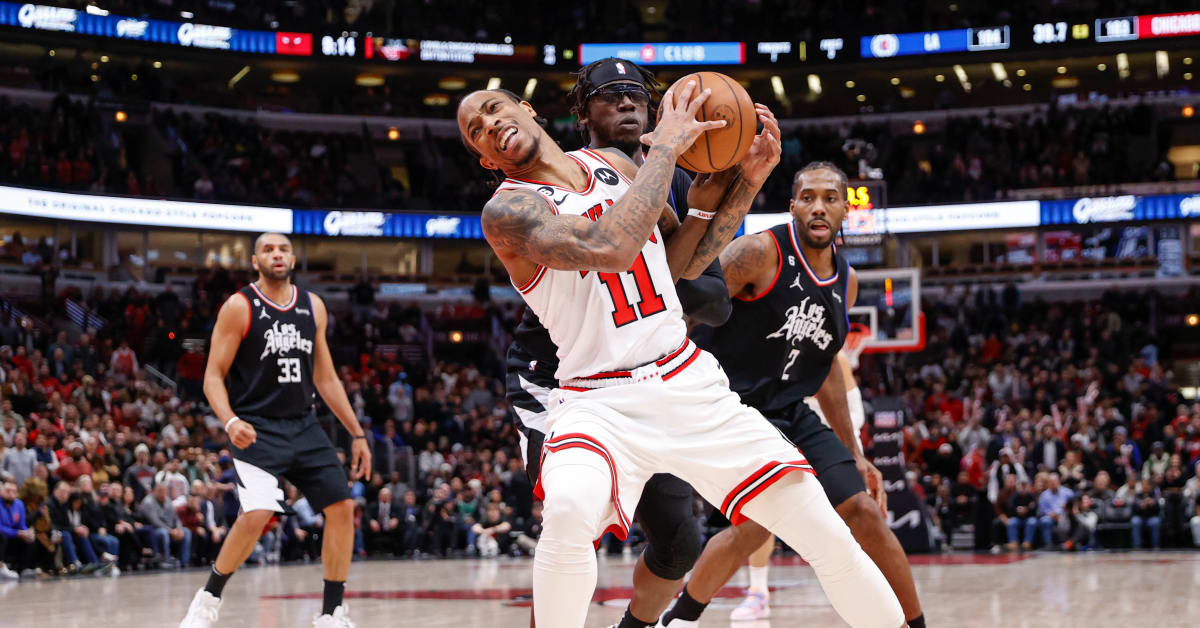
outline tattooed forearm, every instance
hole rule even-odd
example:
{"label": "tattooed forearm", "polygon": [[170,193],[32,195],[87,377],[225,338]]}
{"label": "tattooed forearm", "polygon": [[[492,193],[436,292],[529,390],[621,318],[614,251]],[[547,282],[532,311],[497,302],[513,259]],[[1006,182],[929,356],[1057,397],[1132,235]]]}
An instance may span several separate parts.
{"label": "tattooed forearm", "polygon": [[708,227],[707,231],[698,244],[691,260],[681,274],[687,278],[696,278],[729,243],[735,235],[759,190],[759,186],[752,184],[740,175],[734,182],[724,198],[718,211]]}
{"label": "tattooed forearm", "polygon": [[557,215],[552,212],[547,200],[537,193],[527,190],[503,191],[485,205],[481,219],[485,237],[501,257],[516,256],[559,270],[593,270],[605,272],[627,271],[649,237],[667,202],[669,185],[674,174],[675,153],[664,146],[651,148],[630,189],[595,222],[584,216]]}
{"label": "tattooed forearm", "polygon": [[769,237],[760,233],[743,236],[734,240],[720,253],[720,262],[730,296],[740,296],[747,299],[757,296],[758,283],[766,279],[759,280],[775,265],[772,260],[773,246],[765,239]]}

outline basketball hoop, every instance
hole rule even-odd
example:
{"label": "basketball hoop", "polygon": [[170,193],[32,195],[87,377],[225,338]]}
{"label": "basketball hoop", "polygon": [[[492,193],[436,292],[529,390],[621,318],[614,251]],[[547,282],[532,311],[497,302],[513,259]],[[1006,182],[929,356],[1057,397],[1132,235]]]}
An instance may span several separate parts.
{"label": "basketball hoop", "polygon": [[859,364],[859,356],[866,347],[872,335],[870,326],[862,323],[851,322],[847,334],[842,350],[844,351],[848,359],[852,369],[857,369]]}

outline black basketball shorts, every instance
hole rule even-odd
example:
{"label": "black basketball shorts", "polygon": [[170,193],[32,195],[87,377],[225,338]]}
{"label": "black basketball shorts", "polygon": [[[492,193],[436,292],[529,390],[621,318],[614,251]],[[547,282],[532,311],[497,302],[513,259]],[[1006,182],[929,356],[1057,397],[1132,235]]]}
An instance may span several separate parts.
{"label": "black basketball shorts", "polygon": [[854,463],[853,455],[834,433],[806,403],[799,402],[779,418],[768,417],[769,421],[799,448],[815,472],[830,502],[835,508],[857,493],[866,491],[866,486]]}
{"label": "black basketball shorts", "polygon": [[319,512],[330,505],[351,498],[348,475],[337,457],[337,451],[312,413],[302,418],[277,419],[251,416],[239,416],[256,430],[257,440],[244,450],[230,444],[238,483],[238,494],[242,511],[267,510],[278,512],[289,512],[279,478],[283,478],[295,486],[308,500],[314,511]]}

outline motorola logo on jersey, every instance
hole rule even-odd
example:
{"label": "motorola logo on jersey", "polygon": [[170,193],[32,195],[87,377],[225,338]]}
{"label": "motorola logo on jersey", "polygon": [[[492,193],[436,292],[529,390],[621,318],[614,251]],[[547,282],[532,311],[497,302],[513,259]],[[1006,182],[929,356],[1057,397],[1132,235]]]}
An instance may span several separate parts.
{"label": "motorola logo on jersey", "polygon": [[313,341],[305,338],[294,323],[282,323],[276,320],[268,330],[264,332],[265,347],[260,359],[272,354],[279,355],[284,355],[296,350],[311,354],[313,350]]}
{"label": "motorola logo on jersey", "polygon": [[823,351],[827,349],[835,337],[827,330],[826,321],[826,307],[811,301],[811,297],[806,297],[800,304],[789,307],[786,312],[787,320],[777,331],[768,335],[766,339],[785,338],[788,343],[794,346],[808,339],[818,348]]}
{"label": "motorola logo on jersey", "polygon": [[607,185],[616,185],[619,180],[618,175],[613,170],[606,168],[598,168],[595,172],[596,178]]}

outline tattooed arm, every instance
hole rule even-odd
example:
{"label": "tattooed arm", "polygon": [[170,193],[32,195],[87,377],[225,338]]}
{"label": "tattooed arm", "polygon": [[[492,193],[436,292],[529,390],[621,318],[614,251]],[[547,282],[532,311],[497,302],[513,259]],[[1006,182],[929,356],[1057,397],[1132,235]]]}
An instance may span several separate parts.
{"label": "tattooed arm", "polygon": [[737,166],[740,175],[731,183],[721,204],[706,233],[697,245],[693,256],[682,272],[684,278],[693,279],[701,274],[711,261],[719,255],[736,233],[758,192],[778,162],[781,154],[780,131],[774,116],[765,105],[756,104],[756,111],[763,124],[763,131],[756,136],[748,153]]}
{"label": "tattooed arm", "polygon": [[668,186],[674,171],[675,151],[667,146],[657,146],[651,149],[631,188],[623,197],[595,221],[581,215],[557,215],[552,212],[548,201],[541,195],[529,190],[501,191],[485,205],[481,218],[485,236],[509,269],[515,280],[533,273],[533,268],[528,263],[518,269],[521,260],[559,270],[591,270],[605,272],[621,272],[629,269],[648,238],[666,203]]}
{"label": "tattooed arm", "polygon": [[777,276],[779,267],[779,252],[770,235],[764,232],[738,237],[720,253],[720,262],[730,296],[746,300],[755,298],[767,290]]}
{"label": "tattooed arm", "polygon": [[623,272],[630,268],[662,213],[678,155],[689,147],[702,132],[725,126],[724,120],[699,122],[695,116],[712,91],[705,90],[692,99],[696,83],[690,80],[680,91],[677,107],[672,88],[664,96],[660,123],[654,131],[642,136],[642,142],[651,146],[630,188],[621,199],[594,221],[582,216],[567,216],[554,214],[543,197],[533,192],[521,190],[500,192],[485,205],[481,218],[484,235],[516,282],[531,277],[537,264],[559,270],[594,270],[604,272]]}

